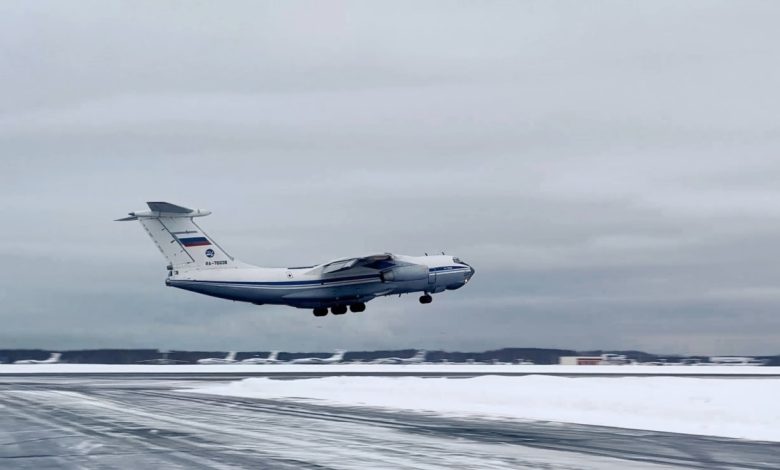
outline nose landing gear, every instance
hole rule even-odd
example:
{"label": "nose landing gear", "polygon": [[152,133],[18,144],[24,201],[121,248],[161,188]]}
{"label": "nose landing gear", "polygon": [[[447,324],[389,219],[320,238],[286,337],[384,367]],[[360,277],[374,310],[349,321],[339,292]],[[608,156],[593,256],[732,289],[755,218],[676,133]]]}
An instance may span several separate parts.
{"label": "nose landing gear", "polygon": [[428,294],[425,294],[419,298],[419,302],[422,304],[427,304],[431,303],[433,299],[431,298],[433,297]]}

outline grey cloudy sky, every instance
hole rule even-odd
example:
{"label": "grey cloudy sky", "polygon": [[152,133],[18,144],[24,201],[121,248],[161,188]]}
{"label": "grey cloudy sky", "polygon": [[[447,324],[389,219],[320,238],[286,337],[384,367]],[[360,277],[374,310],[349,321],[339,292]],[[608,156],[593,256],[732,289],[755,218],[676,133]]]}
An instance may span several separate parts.
{"label": "grey cloudy sky", "polygon": [[[591,2],[542,1],[513,2],[0,2],[0,257],[0,347],[130,347],[319,350],[339,347],[369,349],[419,347],[476,350],[507,346],[631,348],[682,353],[779,353],[780,324],[780,2],[695,1]],[[349,255],[389,251],[410,254],[445,250],[474,264],[478,274],[468,286],[421,307],[414,296],[373,300],[366,313],[316,319],[308,311],[228,302],[164,287],[165,262],[138,224],[111,222],[151,199],[213,210],[201,225],[238,259],[267,266],[301,265]]]}

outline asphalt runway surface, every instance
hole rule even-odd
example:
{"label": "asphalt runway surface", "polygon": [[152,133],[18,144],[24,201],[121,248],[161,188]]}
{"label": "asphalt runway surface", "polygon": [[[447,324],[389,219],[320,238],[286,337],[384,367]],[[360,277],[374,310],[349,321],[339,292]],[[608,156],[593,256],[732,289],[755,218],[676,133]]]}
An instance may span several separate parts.
{"label": "asphalt runway surface", "polygon": [[180,392],[175,390],[223,380],[227,377],[165,374],[153,376],[114,374],[110,376],[0,376],[0,469],[111,469],[115,468],[194,469],[302,469],[441,469],[445,468],[504,469],[651,469],[674,468],[735,469],[780,469],[780,444],[700,436],[556,423],[512,420],[452,418],[420,413],[391,411],[354,407],[339,407],[287,401],[225,397]]}

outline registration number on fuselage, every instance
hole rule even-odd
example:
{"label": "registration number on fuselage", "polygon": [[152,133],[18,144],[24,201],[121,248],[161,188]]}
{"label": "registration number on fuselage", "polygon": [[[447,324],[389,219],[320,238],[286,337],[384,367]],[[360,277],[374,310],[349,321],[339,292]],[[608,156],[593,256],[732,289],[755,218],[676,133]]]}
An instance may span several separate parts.
{"label": "registration number on fuselage", "polygon": [[207,266],[223,265],[227,265],[228,263],[228,261],[224,260],[220,261],[206,261],[205,264]]}

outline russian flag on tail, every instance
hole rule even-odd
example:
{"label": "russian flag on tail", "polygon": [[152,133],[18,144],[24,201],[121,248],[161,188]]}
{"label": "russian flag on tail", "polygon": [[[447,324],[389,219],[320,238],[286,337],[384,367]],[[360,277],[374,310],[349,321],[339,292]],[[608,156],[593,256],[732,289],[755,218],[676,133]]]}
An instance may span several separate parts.
{"label": "russian flag on tail", "polygon": [[204,246],[211,245],[210,241],[205,237],[189,237],[187,238],[178,238],[179,241],[183,246],[188,247]]}

